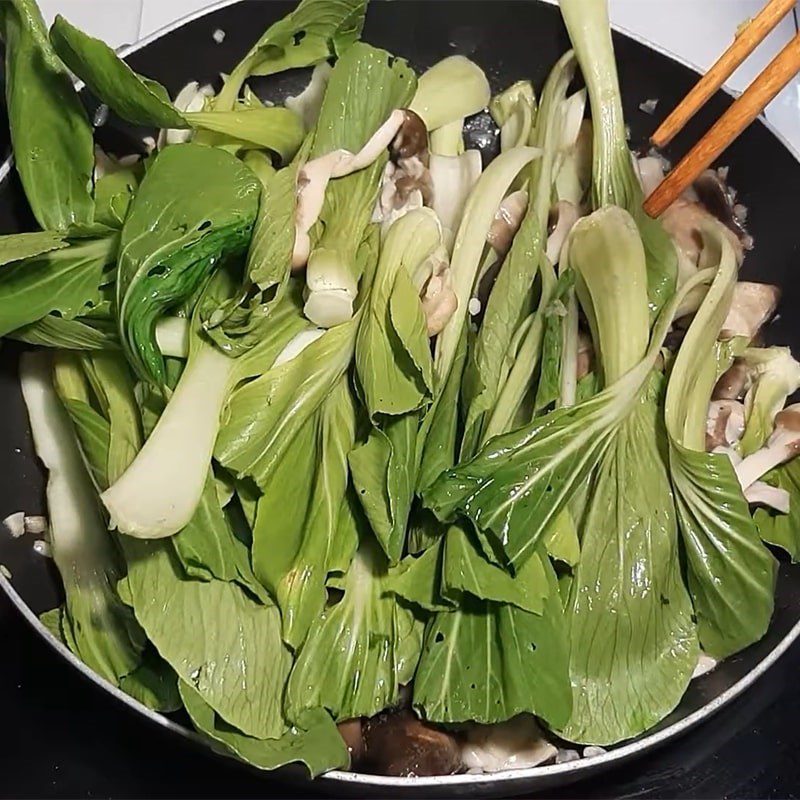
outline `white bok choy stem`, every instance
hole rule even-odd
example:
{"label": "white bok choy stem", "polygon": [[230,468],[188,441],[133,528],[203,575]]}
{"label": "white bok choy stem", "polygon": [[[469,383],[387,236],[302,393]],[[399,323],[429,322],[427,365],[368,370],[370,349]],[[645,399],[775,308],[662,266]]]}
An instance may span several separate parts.
{"label": "white bok choy stem", "polygon": [[201,498],[218,430],[220,416],[236,361],[209,345],[202,342],[193,353],[171,398],[151,435],[134,461],[119,479],[100,496],[109,513],[112,526],[133,537],[147,539],[163,538],[175,534],[188,524]]}
{"label": "white bok choy stem", "polygon": [[[117,481],[100,496],[109,513],[112,525],[128,536],[147,539],[168,537],[180,531],[189,523],[201,498],[219,429],[221,413],[232,388],[245,376],[253,365],[246,358],[233,359],[199,339],[175,390],[153,431],[130,466]],[[324,333],[323,329],[300,330],[288,340],[274,358],[264,358],[273,367],[289,362]]]}
{"label": "white bok choy stem", "polygon": [[459,156],[447,156],[430,153],[429,170],[433,187],[433,196],[432,207],[441,223],[448,252],[452,250],[453,242],[461,220],[466,202],[481,174],[482,164],[480,153],[475,150],[467,150]]}
{"label": "white bok choy stem", "polygon": [[463,130],[464,120],[460,118],[450,123],[429,132],[429,147],[431,155],[450,156],[459,156],[465,152],[465,148],[463,136]]}
{"label": "white bok choy stem", "polygon": [[115,591],[116,584],[123,574],[114,543],[106,527],[93,483],[84,463],[70,420],[54,389],[51,357],[47,352],[24,353],[20,361],[20,379],[23,397],[27,407],[36,453],[48,471],[47,490],[52,555],[63,580],[66,600],[62,623],[74,641],[74,647],[82,660],[107,680],[114,683],[137,667],[143,643],[131,612],[120,600]]}
{"label": "white bok choy stem", "polygon": [[176,317],[165,317],[156,324],[156,341],[163,356],[181,358],[187,358],[189,351],[190,325],[188,318]]}
{"label": "white bok choy stem", "polygon": [[518,81],[492,99],[489,108],[491,115],[500,128],[501,151],[505,151],[513,147],[525,145],[530,143],[537,107],[536,97],[530,81]]}
{"label": "white bok choy stem", "polygon": [[495,215],[511,184],[524,167],[541,154],[541,150],[531,147],[522,147],[509,150],[499,156],[488,166],[479,179],[465,206],[453,251],[451,262],[451,274],[458,307],[436,342],[435,369],[442,383],[449,374],[466,321],[469,302],[479,267],[488,232],[494,220]]}

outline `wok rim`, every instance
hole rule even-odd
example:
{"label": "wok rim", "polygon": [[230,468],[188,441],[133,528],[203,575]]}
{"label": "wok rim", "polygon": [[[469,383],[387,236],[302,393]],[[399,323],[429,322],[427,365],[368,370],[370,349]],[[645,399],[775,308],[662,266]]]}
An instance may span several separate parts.
{"label": "wok rim", "polygon": [[[800,636],[800,617],[791,629],[755,667],[726,690],[694,712],[662,729],[611,749],[600,755],[564,763],[487,773],[468,773],[422,777],[394,777],[339,770],[332,770],[313,779],[317,783],[343,784],[358,787],[410,789],[461,787],[467,788],[489,783],[494,786],[506,784],[527,784],[541,780],[551,787],[558,776],[569,776],[565,784],[580,779],[581,775],[614,766],[682,735],[710,717],[743,693],[768,671]],[[56,652],[87,679],[133,711],[156,725],[200,746],[211,755],[220,754],[204,736],[150,709],[95,673],[75,655],[46,628],[4,574],[0,573],[0,588],[38,635]],[[213,4],[185,15],[139,40],[116,49],[117,54],[123,58],[135,53],[187,24],[240,2],[242,0],[219,0]],[[704,72],[699,65],[620,25],[611,25],[614,31],[700,75]],[[767,118],[758,118],[760,122],[777,141],[800,163],[800,151]],[[12,153],[0,166],[0,185],[8,177],[14,162]],[[266,776],[271,774],[230,756],[235,761]],[[726,85],[721,90],[734,98],[737,93]],[[528,0],[557,6],[558,0]],[[84,83],[77,81],[77,88],[82,88]],[[312,780],[303,773],[303,780]]]}

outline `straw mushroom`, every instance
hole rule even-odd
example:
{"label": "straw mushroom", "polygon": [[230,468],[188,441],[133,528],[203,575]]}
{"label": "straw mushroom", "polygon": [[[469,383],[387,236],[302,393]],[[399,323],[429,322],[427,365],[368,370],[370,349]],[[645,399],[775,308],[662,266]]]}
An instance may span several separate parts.
{"label": "straw mushroom", "polygon": [[497,253],[501,257],[505,256],[508,252],[525,215],[528,203],[528,193],[522,189],[508,195],[501,203],[496,213],[487,235],[487,242]]}
{"label": "straw mushroom", "polygon": [[740,358],[736,358],[728,370],[721,375],[716,384],[712,396],[712,400],[736,400],[742,397],[747,389],[750,381],[750,369],[745,361]]}
{"label": "straw mushroom", "polygon": [[492,773],[506,770],[530,768],[554,759],[559,749],[545,738],[534,717],[526,714],[521,714],[505,722],[488,725],[473,723],[468,724],[465,729],[466,738],[461,753],[463,764],[471,772],[481,772]]}
{"label": "straw mushroom", "polygon": [[707,169],[694,181],[693,188],[699,201],[706,210],[716,218],[738,238],[744,249],[748,250],[753,248],[753,240],[744,227],[739,208],[735,203],[736,197],[736,191],[728,186],[719,170]]}
{"label": "straw mushroom", "polygon": [[384,233],[392,223],[412,210],[431,205],[433,201],[433,183],[429,169],[428,132],[422,119],[411,110],[403,109],[400,125],[389,147],[390,153],[390,160],[385,169],[381,187],[373,216],[373,221],[382,223]]}
{"label": "straw mushroom", "polygon": [[706,450],[711,451],[721,447],[730,447],[740,440],[745,428],[745,410],[743,404],[735,400],[716,400],[710,402],[706,426]]}
{"label": "straw mushroom", "polygon": [[456,739],[445,731],[421,721],[408,709],[398,711],[384,712],[366,721],[363,726],[364,746],[362,768],[373,773],[396,777],[444,775],[454,773],[461,768],[461,753]]}
{"label": "straw mushroom", "polygon": [[357,764],[362,757],[364,749],[364,742],[362,732],[362,721],[360,717],[338,723],[337,727],[341,736],[344,741],[350,756],[351,766]]}
{"label": "straw mushroom", "polygon": [[449,264],[445,258],[436,258],[433,262],[433,266],[430,276],[425,283],[421,295],[422,308],[426,319],[428,337],[433,337],[442,331],[458,307],[458,299],[452,287],[452,277]]}

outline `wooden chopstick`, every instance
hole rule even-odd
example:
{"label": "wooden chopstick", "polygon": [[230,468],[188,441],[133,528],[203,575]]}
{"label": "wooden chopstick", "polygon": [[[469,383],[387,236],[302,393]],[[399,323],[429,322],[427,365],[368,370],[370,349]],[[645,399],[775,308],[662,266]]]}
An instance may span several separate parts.
{"label": "wooden chopstick", "polygon": [[684,158],[644,202],[644,210],[650,217],[659,217],[693,181],[721,155],[740,133],[752,123],[764,109],[800,70],[800,34],[797,34]]}
{"label": "wooden chopstick", "polygon": [[651,138],[651,143],[658,148],[666,146],[710,98],[789,12],[795,6],[795,0],[772,0],[740,31],[734,42],[706,73],[659,127]]}

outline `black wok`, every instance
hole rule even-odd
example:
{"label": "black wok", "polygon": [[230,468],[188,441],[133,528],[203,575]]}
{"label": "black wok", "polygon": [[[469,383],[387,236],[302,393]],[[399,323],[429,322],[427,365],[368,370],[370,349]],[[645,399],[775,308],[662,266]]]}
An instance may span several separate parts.
{"label": "black wok", "polygon": [[[486,71],[494,91],[527,76],[540,88],[551,66],[570,45],[556,7],[531,0],[409,0],[389,3],[373,0],[363,38],[405,57],[419,70],[452,53],[462,53],[476,60]],[[363,796],[475,796],[502,795],[554,787],[633,758],[682,734],[748,688],[800,635],[800,570],[782,563],[778,582],[776,608],[772,626],[763,640],[693,683],[680,705],[654,732],[593,759],[489,776],[462,775],[421,779],[396,779],[336,772],[319,779],[316,788],[333,793]],[[795,191],[800,182],[799,158],[766,125],[759,121],[749,128],[721,159],[750,212],[750,225],[756,244],[743,269],[743,278],[777,284],[784,290],[778,318],[767,330],[768,342],[787,345],[800,354],[800,283],[791,277],[800,264],[800,214]],[[292,3],[250,0],[221,6],[132,47],[128,59],[135,69],[164,83],[173,93],[190,80],[214,81],[233,65],[268,24],[291,9]],[[625,110],[633,146],[645,142],[662,117],[684,96],[697,76],[690,68],[622,34],[614,36]],[[17,378],[18,348],[8,345],[0,353],[0,518],[23,508],[28,514],[44,512],[43,476],[35,458]],[[60,580],[51,562],[33,551],[31,538],[14,539],[0,535],[0,561],[13,575],[10,581],[0,574],[0,585],[36,630],[74,666],[105,691],[179,736],[193,736],[183,718],[168,719],[149,711],[92,674],[48,634],[35,617],[61,601]],[[5,164],[0,187],[0,233],[30,229],[34,226],[13,169]],[[666,155],[677,157],[704,132],[732,100],[720,92],[674,142]],[[112,118],[100,131],[101,143],[122,156],[149,131],[137,131]],[[299,72],[252,84],[261,95],[277,101],[302,89],[309,73]],[[473,144],[490,152],[487,119],[479,119],[470,127]],[[647,98],[660,98],[655,116],[639,111],[639,104]],[[290,770],[282,775],[289,780],[302,780],[301,773]],[[211,36],[218,28],[227,34],[220,44]]]}

